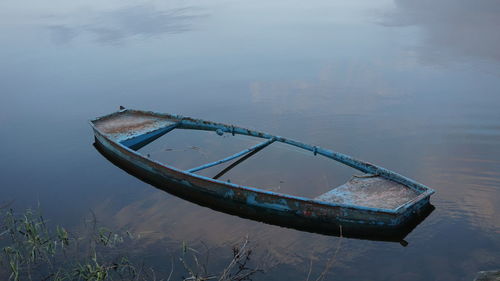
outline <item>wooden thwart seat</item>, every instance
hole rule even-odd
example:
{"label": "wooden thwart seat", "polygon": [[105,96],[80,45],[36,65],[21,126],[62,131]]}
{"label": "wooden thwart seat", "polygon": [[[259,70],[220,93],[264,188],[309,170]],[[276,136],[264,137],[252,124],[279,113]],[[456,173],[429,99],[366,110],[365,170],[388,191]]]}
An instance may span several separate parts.
{"label": "wooden thwart seat", "polygon": [[95,122],[95,126],[111,138],[124,145],[134,150],[137,150],[155,140],[161,136],[169,132],[177,127],[179,124],[168,119],[135,112],[122,112],[124,113],[108,116],[110,117],[103,118]]}
{"label": "wooden thwart seat", "polygon": [[353,205],[386,209],[394,209],[416,197],[418,194],[410,188],[398,183],[378,176],[371,177],[352,177],[348,182],[329,191],[315,198],[317,200],[333,203],[337,203]]}

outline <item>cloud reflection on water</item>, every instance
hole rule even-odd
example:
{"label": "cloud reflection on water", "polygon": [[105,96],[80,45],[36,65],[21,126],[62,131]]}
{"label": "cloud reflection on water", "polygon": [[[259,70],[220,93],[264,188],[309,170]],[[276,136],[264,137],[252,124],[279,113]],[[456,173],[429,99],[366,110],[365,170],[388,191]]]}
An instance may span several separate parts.
{"label": "cloud reflection on water", "polygon": [[51,17],[57,21],[64,21],[61,23],[52,23],[47,26],[52,33],[53,38],[56,43],[68,43],[79,35],[89,35],[99,43],[110,44],[120,43],[127,39],[138,36],[142,38],[147,38],[167,34],[174,34],[189,31],[193,29],[192,22],[205,16],[200,9],[189,7],[165,9],[160,9],[150,4],[145,4],[141,5],[124,7],[115,10],[98,12],[94,11],[85,12],[75,17],[79,19],[77,22],[65,21],[63,17]]}
{"label": "cloud reflection on water", "polygon": [[[444,61],[452,59],[460,61],[464,58],[471,57],[486,59],[500,60],[500,12],[500,6],[497,0],[472,1],[468,0],[443,0],[429,1],[394,0],[395,10],[388,13],[384,18],[383,24],[391,26],[417,26],[421,28],[424,34],[424,41],[420,54],[425,61]],[[457,60],[457,56],[462,57]]]}
{"label": "cloud reflection on water", "polygon": [[[313,77],[293,80],[255,81],[250,84],[250,90],[252,102],[276,114],[281,114],[294,112],[324,114],[334,111],[338,114],[364,114],[368,112],[372,112],[384,107],[403,102],[409,99],[413,93],[403,84],[390,83],[390,78],[381,70],[392,62],[373,61],[360,63],[352,62],[344,64],[331,64],[321,69],[317,75]],[[404,67],[394,66],[400,69],[404,72]]]}

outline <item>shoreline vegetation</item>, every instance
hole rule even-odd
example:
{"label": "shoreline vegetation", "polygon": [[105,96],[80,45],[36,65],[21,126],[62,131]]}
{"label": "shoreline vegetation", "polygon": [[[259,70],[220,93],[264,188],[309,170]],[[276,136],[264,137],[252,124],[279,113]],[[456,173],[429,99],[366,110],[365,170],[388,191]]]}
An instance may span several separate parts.
{"label": "shoreline vegetation", "polygon": [[[259,266],[251,259],[253,250],[247,237],[232,247],[232,256],[220,266],[218,271],[208,269],[210,249],[205,245],[203,250],[194,249],[184,242],[179,246],[180,250],[174,254],[159,267],[150,265],[133,253],[134,243],[140,244],[140,236],[127,231],[118,232],[99,225],[93,213],[91,220],[86,220],[84,228],[80,232],[70,231],[59,225],[54,226],[45,219],[39,210],[26,209],[23,213],[17,213],[12,209],[0,208],[0,279],[12,281],[30,280],[53,281],[66,281],[70,280],[93,281],[125,280],[134,281],[171,281],[175,280],[190,281],[250,281],[254,279],[261,280],[264,273],[263,267]],[[325,279],[335,263],[343,239],[339,239],[334,255],[327,261],[323,269],[316,278],[312,278],[312,259],[307,270],[307,276],[298,279],[309,281],[321,281]]]}
{"label": "shoreline vegetation", "polygon": [[[90,281],[121,280],[139,281],[146,280],[173,280],[174,266],[174,258],[165,266],[171,268],[164,276],[152,267],[128,253],[127,244],[133,244],[139,237],[128,231],[119,233],[98,225],[94,216],[90,223],[87,222],[82,233],[71,232],[61,226],[53,226],[44,218],[40,212],[29,209],[20,214],[10,210],[0,210],[0,279],[12,281],[30,280],[53,281],[80,280]],[[239,244],[232,247],[232,258],[220,273],[208,273],[208,257],[203,260],[200,252],[185,243],[180,244],[181,252],[177,258],[182,266],[181,271],[183,281],[203,281],[207,280],[230,281],[250,281],[254,275],[264,271],[256,267],[250,266],[252,251],[247,237]]]}

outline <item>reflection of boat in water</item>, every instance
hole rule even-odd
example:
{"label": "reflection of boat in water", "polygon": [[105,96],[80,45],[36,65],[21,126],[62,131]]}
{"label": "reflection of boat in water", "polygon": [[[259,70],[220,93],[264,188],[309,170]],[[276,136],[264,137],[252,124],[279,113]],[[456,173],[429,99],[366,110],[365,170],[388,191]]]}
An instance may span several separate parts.
{"label": "reflection of boat in water", "polygon": [[[434,209],[428,200],[434,191],[426,186],[381,167],[354,159],[349,156],[315,146],[305,144],[285,138],[238,127],[180,116],[125,109],[90,121],[96,140],[95,147],[108,159],[121,168],[133,175],[161,189],[190,201],[218,210],[244,217],[278,225],[309,231],[333,235],[341,234],[346,237],[393,241],[400,241]],[[300,148],[342,163],[365,173],[365,175],[354,177],[346,183],[313,199],[273,192],[218,180],[222,175],[273,142],[279,142]],[[187,170],[183,170],[152,160],[136,151],[174,129],[184,129],[213,131],[220,135],[225,133],[245,135],[265,139],[262,143],[220,160]],[[235,161],[211,179],[195,172],[234,160]]]}

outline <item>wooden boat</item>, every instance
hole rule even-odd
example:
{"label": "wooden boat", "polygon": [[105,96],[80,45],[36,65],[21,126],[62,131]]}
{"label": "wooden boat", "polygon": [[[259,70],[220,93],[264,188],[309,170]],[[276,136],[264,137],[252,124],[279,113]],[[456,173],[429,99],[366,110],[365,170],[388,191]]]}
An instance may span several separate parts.
{"label": "wooden boat", "polygon": [[[434,191],[426,186],[382,167],[355,159],[347,155],[282,137],[234,126],[175,115],[135,110],[124,109],[90,121],[96,140],[95,145],[101,153],[114,163],[133,175],[155,186],[185,199],[222,211],[270,223],[317,232],[351,237],[381,240],[399,241],[433,210],[429,200]],[[319,157],[326,157],[365,173],[361,176],[354,177],[346,183],[314,198],[307,198],[279,193],[219,180],[220,176],[254,154],[275,142],[279,142],[308,151]],[[264,139],[261,143],[220,160],[186,170],[179,169],[167,164],[155,161],[137,151],[141,148],[174,129],[183,129],[213,131],[218,134],[244,135]],[[197,174],[198,171],[233,160],[234,162],[213,178]]]}

